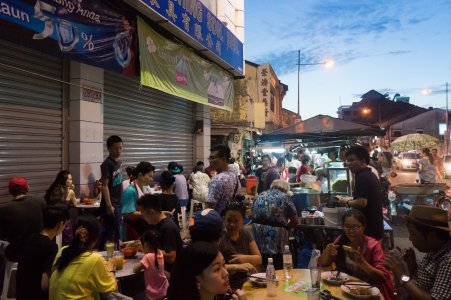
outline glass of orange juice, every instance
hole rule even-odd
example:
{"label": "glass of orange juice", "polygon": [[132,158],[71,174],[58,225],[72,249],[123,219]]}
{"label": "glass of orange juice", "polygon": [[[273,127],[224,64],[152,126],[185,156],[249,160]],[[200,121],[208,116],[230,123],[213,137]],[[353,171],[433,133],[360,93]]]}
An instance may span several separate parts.
{"label": "glass of orange juice", "polygon": [[114,258],[116,265],[116,270],[121,270],[123,269],[124,261],[124,256],[121,254],[116,254],[114,257]]}

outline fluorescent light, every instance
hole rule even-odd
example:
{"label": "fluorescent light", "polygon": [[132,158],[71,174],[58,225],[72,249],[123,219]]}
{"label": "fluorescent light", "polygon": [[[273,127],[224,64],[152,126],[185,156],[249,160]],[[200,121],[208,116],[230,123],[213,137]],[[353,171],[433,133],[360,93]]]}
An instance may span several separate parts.
{"label": "fluorescent light", "polygon": [[285,149],[283,148],[266,148],[261,150],[265,153],[284,153],[285,151]]}

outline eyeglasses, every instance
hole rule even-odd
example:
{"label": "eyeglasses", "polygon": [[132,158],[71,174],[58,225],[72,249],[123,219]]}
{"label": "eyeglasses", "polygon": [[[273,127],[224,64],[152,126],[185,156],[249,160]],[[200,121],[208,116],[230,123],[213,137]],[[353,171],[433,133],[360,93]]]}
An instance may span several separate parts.
{"label": "eyeglasses", "polygon": [[354,231],[358,230],[363,226],[361,225],[354,225],[350,226],[343,226],[343,229],[347,231]]}

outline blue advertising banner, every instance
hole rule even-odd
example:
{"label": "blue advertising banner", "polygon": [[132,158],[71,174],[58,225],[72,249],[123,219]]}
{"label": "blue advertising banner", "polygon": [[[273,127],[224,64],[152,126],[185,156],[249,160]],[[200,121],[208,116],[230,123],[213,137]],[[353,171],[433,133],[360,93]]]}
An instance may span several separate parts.
{"label": "blue advertising banner", "polygon": [[85,63],[131,75],[136,73],[136,61],[137,41],[135,37],[136,23],[132,14],[124,14],[129,8],[118,1],[63,0],[1,0],[0,5],[0,37],[53,54]]}
{"label": "blue advertising banner", "polygon": [[183,0],[138,0],[148,7],[159,14],[188,35],[194,40],[201,44],[233,68],[243,75],[243,43],[214,15],[198,0],[193,0],[189,1]]}

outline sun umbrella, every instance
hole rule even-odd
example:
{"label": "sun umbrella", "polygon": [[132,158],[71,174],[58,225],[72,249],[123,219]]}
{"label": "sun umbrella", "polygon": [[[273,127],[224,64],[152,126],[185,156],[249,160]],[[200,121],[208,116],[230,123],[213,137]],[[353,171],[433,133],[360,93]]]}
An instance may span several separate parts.
{"label": "sun umbrella", "polygon": [[408,134],[400,137],[391,143],[391,147],[395,150],[399,151],[420,150],[423,148],[431,147],[439,143],[439,139],[427,134],[413,133],[415,134]]}

